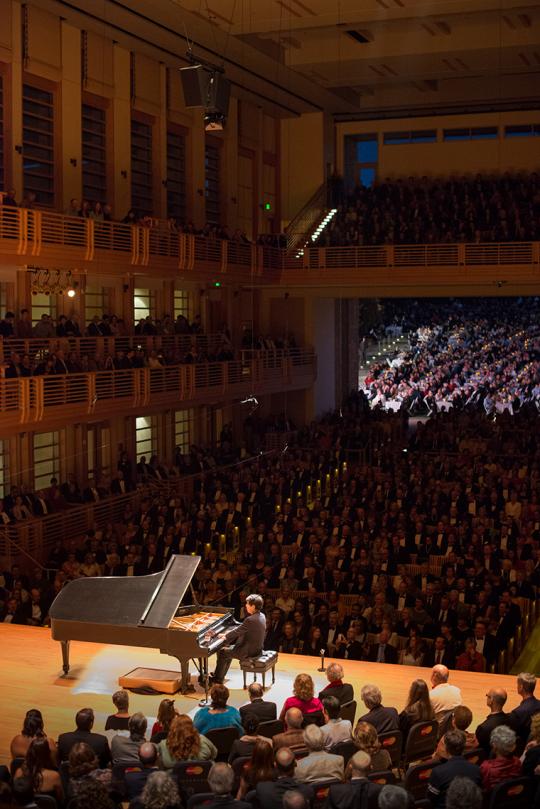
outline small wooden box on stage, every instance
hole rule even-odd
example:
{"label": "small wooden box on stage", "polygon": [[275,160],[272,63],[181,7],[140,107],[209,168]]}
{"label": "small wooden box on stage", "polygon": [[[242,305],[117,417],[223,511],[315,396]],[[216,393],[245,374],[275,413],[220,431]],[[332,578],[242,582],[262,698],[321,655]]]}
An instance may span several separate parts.
{"label": "small wooden box on stage", "polygon": [[118,678],[118,683],[120,687],[130,689],[138,689],[151,688],[160,693],[169,694],[175,694],[180,690],[181,684],[181,673],[172,671],[150,668],[138,667]]}

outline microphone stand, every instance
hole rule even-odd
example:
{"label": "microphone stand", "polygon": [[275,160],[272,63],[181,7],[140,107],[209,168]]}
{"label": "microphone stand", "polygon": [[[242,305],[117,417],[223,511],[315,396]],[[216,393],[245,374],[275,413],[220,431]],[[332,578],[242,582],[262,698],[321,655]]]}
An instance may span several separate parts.
{"label": "microphone stand", "polygon": [[325,662],[325,649],[321,649],[321,666],[316,670],[320,672],[325,672],[326,668],[324,664]]}

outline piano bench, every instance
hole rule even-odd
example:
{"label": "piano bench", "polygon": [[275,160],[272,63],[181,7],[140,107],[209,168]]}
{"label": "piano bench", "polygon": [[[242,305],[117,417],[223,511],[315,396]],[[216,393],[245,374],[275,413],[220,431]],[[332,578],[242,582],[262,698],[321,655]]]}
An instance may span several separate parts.
{"label": "piano bench", "polygon": [[269,650],[263,652],[256,657],[251,657],[240,661],[240,666],[243,673],[243,688],[247,689],[246,676],[248,672],[254,674],[254,683],[259,673],[262,675],[262,685],[264,690],[265,686],[265,676],[267,671],[272,670],[272,683],[275,683],[275,668],[278,658],[278,652]]}

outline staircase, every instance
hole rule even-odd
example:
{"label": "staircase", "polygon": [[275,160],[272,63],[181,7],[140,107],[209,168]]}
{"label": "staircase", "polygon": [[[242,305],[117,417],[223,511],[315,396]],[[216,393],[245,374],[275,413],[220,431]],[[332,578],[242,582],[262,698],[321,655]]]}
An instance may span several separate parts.
{"label": "staircase", "polygon": [[287,239],[287,255],[303,255],[303,249],[310,241],[314,241],[329,223],[338,209],[328,207],[328,184],[323,183],[289,224],[285,231]]}

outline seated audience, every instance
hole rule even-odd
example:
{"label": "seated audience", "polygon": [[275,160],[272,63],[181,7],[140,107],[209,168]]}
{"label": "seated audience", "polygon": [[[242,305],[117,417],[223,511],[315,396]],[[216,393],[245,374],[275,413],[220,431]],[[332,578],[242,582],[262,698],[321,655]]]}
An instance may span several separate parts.
{"label": "seated audience", "polygon": [[378,641],[370,646],[367,659],[373,662],[390,663],[398,663],[398,655],[397,650],[390,642],[390,633],[386,630],[379,632]]}
{"label": "seated audience", "polygon": [[348,782],[344,784],[337,784],[330,787],[328,802],[329,809],[354,809],[359,806],[365,809],[376,809],[378,805],[378,797],[383,787],[379,784],[373,783],[368,780],[368,773],[372,770],[370,757],[367,752],[360,750],[351,757],[347,767]]}
{"label": "seated audience", "polygon": [[378,797],[378,809],[413,809],[414,803],[411,796],[403,787],[388,784],[383,786]]}
{"label": "seated audience", "polygon": [[166,772],[160,772],[159,770],[149,773],[145,784],[139,797],[137,797],[130,802],[130,809],[176,809],[181,806],[178,787],[174,779]]}
{"label": "seated audience", "polygon": [[[41,712],[37,709],[30,709],[25,716],[21,733],[16,735],[12,740],[10,744],[11,759],[25,756],[28,749],[33,739],[39,737],[46,736],[44,729],[43,718]],[[47,737],[51,753],[52,761],[56,764],[57,756],[57,749],[55,741],[51,738]]]}
{"label": "seated audience", "polygon": [[199,709],[195,715],[193,721],[194,727],[202,734],[214,729],[228,727],[236,727],[241,733],[243,729],[240,716],[238,709],[227,704],[229,697],[229,689],[221,683],[215,683],[210,690],[211,705]]}
{"label": "seated audience", "polygon": [[127,691],[121,688],[112,695],[112,701],[116,708],[116,713],[108,716],[105,725],[105,731],[110,730],[127,730],[130,716],[129,711],[129,695]]}
{"label": "seated audience", "polygon": [[273,781],[276,775],[274,767],[274,756],[272,746],[267,739],[258,738],[255,742],[252,752],[250,761],[243,770],[241,775],[239,788],[236,798],[241,799],[249,792],[255,789],[258,783],[264,781]]}
{"label": "seated audience", "polygon": [[210,800],[204,804],[207,809],[252,809],[251,804],[235,799],[232,794],[233,787],[235,779],[234,773],[230,765],[224,762],[217,762],[212,765],[208,777],[208,781],[210,789],[214,796],[214,800]]}
{"label": "seated audience", "polygon": [[399,725],[398,714],[396,708],[382,706],[382,695],[378,686],[371,684],[365,684],[361,691],[361,698],[365,706],[368,710],[367,713],[360,717],[360,721],[366,722],[370,724],[376,729],[377,733],[383,733],[389,731],[397,730]]}
{"label": "seated audience", "polygon": [[313,797],[313,789],[306,784],[301,783],[295,776],[297,763],[294,753],[287,747],[276,750],[275,755],[275,764],[276,776],[273,781],[259,781],[255,789],[257,805],[266,809],[282,809],[285,793],[292,791],[299,791],[310,803]]}
{"label": "seated audience", "polygon": [[37,737],[30,743],[22,766],[18,768],[14,774],[15,779],[22,777],[29,780],[34,792],[51,795],[60,803],[63,801],[64,795],[61,779],[52,759],[50,748],[46,737]]}
{"label": "seated audience", "polygon": [[470,637],[465,642],[465,648],[461,655],[458,656],[456,660],[456,670],[483,672],[486,668],[486,661],[482,654],[477,651],[475,637]]}
{"label": "seated audience", "polygon": [[430,692],[430,701],[435,714],[436,719],[440,725],[457,706],[462,704],[461,690],[456,686],[451,685],[448,681],[449,677],[449,671],[447,667],[443,665],[435,665],[432,670],[431,680],[432,688]]}
{"label": "seated audience", "polygon": [[111,754],[107,738],[101,734],[93,733],[92,729],[94,722],[94,714],[93,710],[89,708],[79,710],[75,716],[76,730],[74,731],[61,734],[58,738],[58,758],[59,762],[68,760],[70,749],[78,742],[84,742],[90,746],[94,751],[98,759],[100,767],[104,768],[111,762]]}
{"label": "seated audience", "polygon": [[516,708],[512,710],[509,716],[509,725],[513,728],[520,739],[524,742],[528,739],[530,730],[531,718],[534,714],[540,712],[540,701],[534,695],[536,684],[536,675],[523,672],[517,676],[517,690],[522,701]]}
{"label": "seated audience", "polygon": [[81,782],[89,778],[98,779],[105,787],[110,788],[112,771],[108,768],[100,768],[96,754],[90,746],[83,742],[78,742],[71,748],[68,759],[69,769],[69,778],[70,798],[77,794]]}
{"label": "seated audience", "polygon": [[429,778],[427,795],[436,809],[446,809],[446,793],[453,779],[458,776],[468,778],[479,786],[482,781],[479,767],[469,762],[463,757],[466,741],[465,733],[455,729],[447,732],[443,737],[446,753],[446,760],[441,764],[433,768]]}
{"label": "seated audience", "polygon": [[161,741],[158,746],[161,765],[166,769],[172,769],[177,762],[193,760],[214,760],[217,756],[217,749],[213,743],[198,731],[190,717],[184,714],[177,716],[172,720],[167,739]]}
{"label": "seated audience", "polygon": [[126,768],[124,772],[124,782],[128,799],[132,800],[140,795],[150,775],[158,770],[158,765],[159,757],[157,745],[151,742],[144,742],[139,749],[139,765]]}
{"label": "seated audience", "polygon": [[294,695],[286,699],[282,708],[280,715],[280,719],[284,719],[285,715],[290,708],[298,708],[304,715],[316,712],[320,712],[322,717],[323,707],[320,699],[314,697],[314,684],[310,675],[302,673],[297,675],[294,682],[293,691]]}
{"label": "seated audience", "polygon": [[502,710],[507,700],[507,692],[501,688],[490,688],[486,696],[486,701],[487,705],[490,709],[490,713],[484,721],[477,726],[475,734],[478,746],[482,747],[486,754],[489,755],[491,751],[491,733],[494,728],[500,725],[510,725],[509,715]]}
{"label": "seated audience", "polygon": [[522,774],[529,777],[537,776],[536,769],[540,764],[540,712],[531,717],[530,741],[527,744],[521,758],[522,764]]}
{"label": "seated audience", "polygon": [[480,787],[469,778],[461,776],[455,776],[451,782],[446,792],[446,809],[482,809],[483,803],[483,796]]}
{"label": "seated audience", "polygon": [[303,783],[314,783],[333,779],[342,781],[344,774],[344,760],[342,756],[326,752],[324,748],[325,739],[321,728],[314,724],[309,724],[304,730],[304,743],[309,752],[307,756],[298,760],[296,771],[296,778]]}
{"label": "seated audience", "polygon": [[139,763],[139,751],[140,745],[146,741],[145,736],[147,729],[147,719],[142,713],[138,712],[132,714],[129,720],[128,725],[129,736],[119,735],[115,735],[111,741],[111,756],[113,765],[120,764],[130,765]]}
{"label": "seated audience", "polygon": [[383,771],[391,769],[391,760],[389,752],[383,749],[379,741],[377,731],[375,727],[366,721],[359,720],[356,725],[353,738],[358,749],[363,751],[369,755],[371,763],[371,769],[375,771]]}
{"label": "seated audience", "polygon": [[421,679],[412,681],[409,691],[407,703],[398,718],[399,724],[399,729],[402,734],[403,745],[405,744],[408,734],[412,726],[418,722],[429,721],[434,720],[435,716],[431,702],[427,683]]}
{"label": "seated audience", "polygon": [[336,744],[343,741],[349,741],[352,737],[352,726],[350,721],[342,719],[340,715],[341,707],[338,698],[334,696],[328,696],[323,699],[323,707],[325,723],[321,728],[324,738],[324,746],[327,751]]}
{"label": "seated audience", "polygon": [[343,667],[338,663],[331,663],[326,669],[326,675],[328,683],[323,690],[319,693],[318,698],[322,701],[325,697],[330,696],[336,697],[342,705],[354,699],[354,690],[352,685],[343,682],[344,672]]}
{"label": "seated audience", "polygon": [[231,765],[236,758],[251,756],[258,740],[263,740],[272,746],[271,739],[258,735],[257,731],[260,723],[258,717],[254,714],[245,714],[242,720],[244,734],[238,739],[234,741],[229,754],[228,761]]}
{"label": "seated audience", "polygon": [[[451,725],[450,729],[458,730],[464,733],[465,737],[465,743],[464,752],[478,748],[478,743],[475,734],[468,731],[473,719],[472,711],[466,706],[460,705],[455,708],[452,714]],[[433,758],[436,760],[444,760],[448,758],[446,751],[445,740],[446,734],[440,740]]]}
{"label": "seated audience", "polygon": [[167,738],[171,723],[177,714],[174,705],[174,700],[166,698],[162,700],[158,708],[158,712],[156,721],[152,727],[151,740],[153,743],[157,744],[164,739]]}
{"label": "seated audience", "polygon": [[506,725],[500,725],[492,730],[490,739],[492,752],[492,757],[483,761],[480,766],[483,790],[489,791],[500,782],[519,776],[521,772],[521,761],[514,754],[516,746],[516,733]]}
{"label": "seated audience", "polygon": [[248,686],[249,703],[242,706],[239,709],[242,721],[246,714],[255,714],[258,718],[260,722],[275,720],[277,716],[277,712],[276,703],[264,700],[264,691],[261,684],[254,682]]}
{"label": "seated audience", "polygon": [[300,708],[289,708],[284,717],[285,731],[273,737],[273,746],[276,751],[281,748],[288,748],[292,750],[302,749],[305,747],[303,733],[303,721],[304,717]]}

